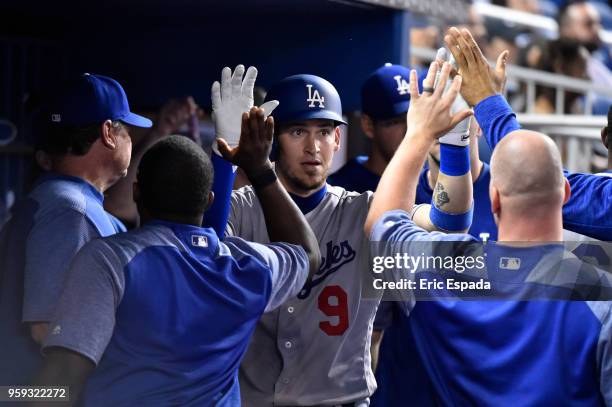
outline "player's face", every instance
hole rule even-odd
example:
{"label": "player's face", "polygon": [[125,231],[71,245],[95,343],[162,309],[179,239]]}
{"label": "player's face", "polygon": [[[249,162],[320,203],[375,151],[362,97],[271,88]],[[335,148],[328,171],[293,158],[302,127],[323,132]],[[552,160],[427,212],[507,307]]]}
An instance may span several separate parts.
{"label": "player's face", "polygon": [[389,119],[381,120],[374,123],[374,129],[373,142],[376,143],[378,149],[382,154],[386,162],[390,161],[403,139],[407,130],[406,115],[405,113]]}
{"label": "player's face", "polygon": [[280,149],[277,164],[277,173],[289,191],[301,195],[307,195],[321,188],[326,181],[335,151],[339,148],[340,129],[335,126],[333,121],[327,120],[309,120],[292,124],[282,127],[278,136]]}
{"label": "player's face", "polygon": [[114,162],[117,176],[124,177],[126,176],[130,162],[132,149],[132,143],[128,125],[122,124],[120,126],[112,130],[116,135],[116,140],[117,146],[114,157]]}

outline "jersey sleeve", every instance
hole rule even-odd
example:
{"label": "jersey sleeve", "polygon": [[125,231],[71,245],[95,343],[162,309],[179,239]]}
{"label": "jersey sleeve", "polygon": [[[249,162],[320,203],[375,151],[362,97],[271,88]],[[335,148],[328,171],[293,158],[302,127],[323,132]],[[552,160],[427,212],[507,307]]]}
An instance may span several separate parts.
{"label": "jersey sleeve", "polygon": [[123,295],[124,281],[122,266],[118,258],[110,248],[101,240],[95,240],[84,247],[77,255],[71,265],[66,284],[59,301],[49,328],[49,332],[43,344],[43,350],[52,347],[63,347],[85,356],[97,365],[101,358],[112,336],[115,324],[115,313]]}
{"label": "jersey sleeve", "polygon": [[205,212],[203,226],[213,228],[219,237],[222,238],[226,230],[230,209],[232,188],[235,178],[235,172],[232,164],[213,152],[211,157],[211,161],[213,165],[214,173],[214,178],[212,188],[215,198],[210,208]]}
{"label": "jersey sleeve", "polygon": [[26,322],[49,321],[65,281],[70,263],[77,252],[90,240],[99,237],[99,233],[83,214],[76,210],[64,210],[52,212],[37,220],[26,241],[26,258],[24,274],[24,294],[22,320]]}
{"label": "jersey sleeve", "polygon": [[228,238],[223,241],[229,248],[233,255],[241,256],[236,250],[239,250],[258,259],[266,266],[269,271],[271,280],[271,294],[264,312],[272,311],[290,298],[297,295],[305,283],[308,275],[309,267],[309,259],[304,249],[300,246],[284,243],[271,243],[266,245],[247,241],[237,238]]}
{"label": "jersey sleeve", "polygon": [[494,95],[483,100],[474,107],[474,114],[476,119],[483,132],[489,146],[492,151],[500,140],[510,132],[521,129],[514,113],[504,97],[500,95]]}
{"label": "jersey sleeve", "polygon": [[566,171],[565,175],[570,184],[571,194],[570,198],[563,208],[563,216],[564,228],[580,234],[592,237],[600,240],[607,241],[612,239],[612,198],[612,178],[582,173],[571,174]]}
{"label": "jersey sleeve", "polygon": [[606,406],[612,406],[612,382],[609,377],[612,377],[612,303],[607,301],[586,302],[601,324],[597,345],[596,355],[597,363],[597,369],[600,380],[600,390]]}

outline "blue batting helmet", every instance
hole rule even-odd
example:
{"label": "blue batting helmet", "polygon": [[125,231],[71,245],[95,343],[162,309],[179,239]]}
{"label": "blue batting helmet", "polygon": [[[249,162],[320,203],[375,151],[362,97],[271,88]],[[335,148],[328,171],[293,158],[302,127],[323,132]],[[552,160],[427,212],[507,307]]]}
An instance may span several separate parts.
{"label": "blue batting helmet", "polygon": [[[277,99],[280,103],[273,113],[275,124],[315,119],[332,120],[338,124],[348,124],[342,117],[342,109],[340,97],[334,86],[328,81],[318,76],[306,74],[301,74],[288,77],[278,82],[270,88],[266,95],[265,102]],[[276,136],[275,138],[271,155],[271,159],[275,159],[278,149]]]}

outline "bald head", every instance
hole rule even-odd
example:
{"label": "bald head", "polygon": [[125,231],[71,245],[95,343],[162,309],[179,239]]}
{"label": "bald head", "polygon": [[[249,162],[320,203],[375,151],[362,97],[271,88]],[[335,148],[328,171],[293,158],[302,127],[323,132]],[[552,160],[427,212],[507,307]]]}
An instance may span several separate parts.
{"label": "bald head", "polygon": [[564,198],[564,179],[560,154],[554,142],[547,136],[541,133],[525,130],[518,130],[509,134],[500,141],[493,152],[491,163],[491,185],[498,190],[501,199],[506,199],[507,205],[535,207],[554,204],[561,206]]}

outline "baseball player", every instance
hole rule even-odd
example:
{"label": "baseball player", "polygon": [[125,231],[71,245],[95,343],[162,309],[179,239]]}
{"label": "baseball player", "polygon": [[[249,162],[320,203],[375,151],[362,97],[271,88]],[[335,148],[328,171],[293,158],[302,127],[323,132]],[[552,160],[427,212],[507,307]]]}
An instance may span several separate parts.
{"label": "baseball player", "polygon": [[[612,383],[609,379],[612,363],[610,341],[612,331],[611,302],[543,301],[474,302],[467,309],[460,306],[464,301],[435,301],[440,310],[419,323],[421,330],[415,333],[417,343],[442,405],[478,405],[483,404],[506,405],[603,405],[612,403]],[[499,226],[499,241],[532,241],[545,243],[562,239],[561,207],[568,198],[567,184],[563,178],[560,156],[552,140],[539,133],[520,131],[501,141],[491,160],[491,202]],[[464,242],[463,248],[479,244],[477,239],[467,234],[451,234],[429,233],[415,225],[407,211],[412,211],[419,168],[435,138],[444,133],[449,126],[451,101],[455,98],[453,93],[443,97],[441,93],[418,95],[415,71],[411,77],[411,105],[408,115],[410,126],[406,137],[384,174],[374,197],[365,228],[371,239],[389,248],[398,243],[403,243],[408,255],[413,255],[409,242],[421,248],[420,242],[445,242]],[[542,253],[539,248],[518,247],[508,249],[525,259]],[[499,257],[487,259],[489,273],[495,272]],[[455,77],[453,92],[457,93],[461,84],[460,77]],[[425,83],[433,83],[434,76],[431,70]],[[469,92],[469,88],[460,87],[462,91]]]}
{"label": "baseball player", "polygon": [[[314,278],[294,297],[277,310],[264,314],[259,322],[240,370],[241,395],[244,404],[254,406],[277,405],[330,405],[343,404],[365,406],[375,387],[369,352],[372,323],[381,292],[370,298],[363,297],[364,284],[363,273],[369,273],[368,248],[362,230],[372,193],[359,194],[326,184],[329,167],[339,144],[339,125],[344,124],[339,95],[328,81],[314,75],[296,75],[283,79],[269,90],[265,100],[281,102],[274,112],[277,131],[272,155],[276,161],[275,172],[305,216],[316,235],[321,249],[322,263]],[[269,238],[261,213],[261,207],[251,187],[245,187],[233,193],[227,233],[263,243],[268,242]],[[225,93],[223,81],[230,82],[229,74],[224,74],[218,91],[213,87],[213,108],[223,110],[227,99],[229,104],[239,92],[232,92],[228,82]],[[470,191],[453,201],[458,205],[446,215],[469,210],[471,204],[471,181],[469,177],[456,177],[463,187],[457,190]],[[241,85],[238,80],[233,87],[239,90]],[[433,227],[428,217],[423,223]]]}
{"label": "baseball player", "polygon": [[53,106],[48,117],[49,133],[46,149],[52,157],[50,171],[41,177],[27,199],[16,207],[12,219],[3,228],[0,243],[0,365],[7,367],[0,370],[0,385],[28,384],[41,361],[39,345],[47,331],[48,324],[63,286],[69,263],[78,250],[89,240],[125,231],[123,224],[103,209],[103,193],[127,172],[131,151],[130,126],[150,127],[152,121],[130,112],[127,97],[121,85],[113,79],[98,75],[83,74],[65,87],[64,93]]}
{"label": "baseball player", "polygon": [[[383,302],[379,308],[374,323],[373,343],[375,338],[383,338],[378,352],[380,369],[375,370],[378,387],[372,399],[372,406],[401,405],[407,392],[411,394],[411,401],[415,406],[435,405],[435,393],[416,347],[407,347],[407,343],[414,343],[410,319],[395,302]],[[497,230],[491,209],[489,197],[490,166],[480,160],[478,149],[478,124],[472,120],[469,129],[469,139],[470,169],[473,181],[474,207],[474,217],[468,233],[477,238],[488,240],[497,240]],[[407,113],[410,95],[406,88],[406,94],[402,95],[401,88],[391,87],[398,75],[408,80],[409,69],[399,66],[385,66],[374,72],[366,82],[362,92],[362,104],[364,112],[371,112],[376,108],[377,117],[384,117],[390,114],[399,103],[389,103],[394,98],[403,98],[405,102],[401,106]],[[427,155],[427,166],[420,172],[415,198],[417,204],[431,202],[440,167],[440,142],[436,140]],[[504,69],[508,53],[504,51],[498,59],[498,69]],[[417,303],[411,314],[429,307],[428,303]],[[443,59],[437,59],[439,64],[443,63]]]}
{"label": "baseball player", "polygon": [[[139,229],[89,243],[76,256],[43,348],[46,358],[38,384],[70,386],[73,401],[89,375],[79,402],[87,406],[130,405],[239,406],[238,368],[257,321],[264,311],[271,311],[297,293],[318,267],[320,258],[317,242],[305,219],[276,178],[266,177],[272,167],[268,157],[272,143],[273,123],[271,118],[264,121],[263,110],[254,108],[243,116],[243,130],[239,145],[231,154],[232,161],[246,172],[261,203],[271,239],[289,243],[255,244],[233,236],[220,241],[212,229],[200,227],[204,212],[213,197],[210,191],[213,175],[210,160],[197,144],[183,136],[171,136],[157,143],[147,151],[140,162],[134,194],[144,226]],[[274,222],[281,215],[286,222]]]}
{"label": "baseball player", "polygon": [[[485,59],[468,30],[459,30],[453,27],[448,32],[444,39],[456,59],[460,72],[466,81],[466,85],[462,91],[462,95],[469,104],[475,107],[475,117],[482,129],[488,143],[492,150],[504,136],[520,128],[515,115],[505,99],[495,91],[496,73],[491,71]],[[563,207],[563,228],[604,241],[610,240],[612,234],[612,217],[608,215],[612,210],[612,180],[608,177],[589,174],[564,172],[572,192],[567,203]]]}

